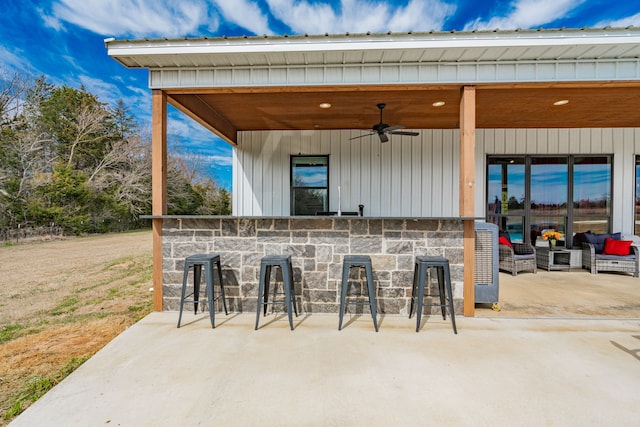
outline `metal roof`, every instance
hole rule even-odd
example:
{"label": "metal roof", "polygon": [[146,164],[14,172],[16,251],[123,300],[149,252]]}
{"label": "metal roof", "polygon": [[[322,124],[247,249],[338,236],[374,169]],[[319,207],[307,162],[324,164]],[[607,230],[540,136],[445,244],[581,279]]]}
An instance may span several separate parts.
{"label": "metal roof", "polygon": [[[632,113],[640,109],[640,28],[624,28],[402,33],[233,37],[138,40],[104,40],[109,55],[129,68],[149,68],[149,87],[164,91],[173,105],[226,140],[235,143],[238,131],[306,129],[368,129],[377,119],[376,103],[387,103],[385,114],[390,123],[402,123],[409,128],[445,129],[458,126],[461,87],[472,85],[477,88],[476,127],[484,128],[587,127],[640,127],[640,116]],[[556,100],[570,100],[564,108],[551,107]],[[333,106],[328,110],[320,110],[318,104],[327,102]],[[446,104],[439,108],[433,107],[435,101]]]}
{"label": "metal roof", "polygon": [[395,33],[324,35],[266,36],[167,39],[105,40],[109,55],[128,68],[205,68],[251,66],[304,66],[333,64],[410,63],[441,62],[484,62],[566,60],[590,60],[640,58],[640,28],[630,27],[626,28],[490,31]]}

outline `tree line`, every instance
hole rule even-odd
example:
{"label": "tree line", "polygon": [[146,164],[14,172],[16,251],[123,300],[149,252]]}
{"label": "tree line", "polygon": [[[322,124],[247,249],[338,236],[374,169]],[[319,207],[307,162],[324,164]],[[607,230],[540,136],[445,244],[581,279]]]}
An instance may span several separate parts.
{"label": "tree line", "polygon": [[[84,88],[79,89],[51,84],[44,77],[34,78],[21,74],[10,75],[0,72],[0,232],[21,227],[61,227],[66,234],[99,233],[132,229],[148,226],[148,222],[140,219],[140,215],[151,213],[151,135],[148,126],[141,126],[122,101],[110,107]],[[199,170],[196,156],[173,156],[170,152],[167,169],[169,214],[227,215],[231,212],[230,193]]]}

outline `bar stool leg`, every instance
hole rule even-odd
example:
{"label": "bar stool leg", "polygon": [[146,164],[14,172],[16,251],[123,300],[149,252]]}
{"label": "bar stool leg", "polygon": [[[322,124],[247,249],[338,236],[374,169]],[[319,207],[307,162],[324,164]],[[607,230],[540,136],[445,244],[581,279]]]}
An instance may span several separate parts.
{"label": "bar stool leg", "polygon": [[414,311],[414,309],[416,298],[418,282],[418,274],[419,264],[416,262],[414,266],[414,271],[412,289],[410,305],[409,320],[412,316]]}
{"label": "bar stool leg", "polygon": [[194,291],[193,295],[194,301],[194,314],[197,314],[197,311],[199,303],[199,297],[201,280],[202,264],[193,264],[194,276],[194,287],[193,285]]}
{"label": "bar stool leg", "polygon": [[180,328],[182,313],[183,313],[184,301],[185,297],[188,278],[189,268],[187,264],[185,264],[183,275],[183,282],[181,294],[180,305],[179,316],[177,328]]}
{"label": "bar stool leg", "polygon": [[207,300],[210,320],[212,328],[215,328],[215,319],[214,296],[214,271],[214,267],[212,261],[206,263],[207,268],[205,273],[206,275],[206,286]]}
{"label": "bar stool leg", "polygon": [[264,306],[265,313],[266,315],[266,306],[264,303],[264,296],[263,298],[265,288],[266,274],[266,266],[262,265],[260,271],[260,275],[258,293],[258,299],[257,304],[256,317],[255,330],[259,329],[258,328],[260,313],[261,310]]}
{"label": "bar stool leg", "polygon": [[340,313],[339,316],[339,330],[341,330],[342,326],[344,313],[346,309],[346,296],[348,285],[349,275],[350,269],[347,264],[343,264],[342,284],[341,289]]}
{"label": "bar stool leg", "polygon": [[374,328],[376,332],[378,332],[377,319],[377,307],[375,291],[372,272],[372,267],[370,263],[365,265],[365,270],[367,281],[369,300],[370,310],[373,318]]}
{"label": "bar stool leg", "polygon": [[449,308],[453,329],[455,334],[457,334],[457,329],[455,321],[455,315],[453,303],[453,299],[449,267],[447,263],[444,268],[444,276],[445,286],[447,287],[447,291],[449,300]]}
{"label": "bar stool leg", "polygon": [[290,271],[288,267],[285,267],[284,263],[280,265],[282,274],[283,284],[287,309],[287,313],[290,327],[293,332],[294,329],[292,315],[292,304],[291,306],[292,298],[292,294],[291,290],[292,286],[292,279],[290,275]]}
{"label": "bar stool leg", "polygon": [[218,277],[221,290],[221,294],[225,315],[228,315],[226,300],[224,287],[222,275],[221,264],[219,258],[216,262],[216,264],[218,272]]}
{"label": "bar stool leg", "polygon": [[266,316],[267,312],[267,304],[269,300],[269,291],[271,274],[272,270],[272,266],[268,264],[265,268],[266,274],[265,272],[265,277],[263,293],[263,299],[264,297],[263,306],[263,315]]}
{"label": "bar stool leg", "polygon": [[445,287],[444,268],[445,267],[439,266],[434,269],[436,269],[438,285],[441,311],[442,317],[444,321],[446,318],[446,301],[447,303],[446,295],[447,295]]}
{"label": "bar stool leg", "polygon": [[288,267],[291,283],[292,299],[294,312],[296,317],[298,317],[297,302],[295,292],[295,284],[293,280],[293,270],[292,263],[288,263]]}
{"label": "bar stool leg", "polygon": [[423,309],[423,302],[424,296],[425,284],[427,277],[427,273],[428,267],[422,263],[419,267],[418,282],[418,292],[417,309],[416,332],[419,332],[421,322],[421,318]]}

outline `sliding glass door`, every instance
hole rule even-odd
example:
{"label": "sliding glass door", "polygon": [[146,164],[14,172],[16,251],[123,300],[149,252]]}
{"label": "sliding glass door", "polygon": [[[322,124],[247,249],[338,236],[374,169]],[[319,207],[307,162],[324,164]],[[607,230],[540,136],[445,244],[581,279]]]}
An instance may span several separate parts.
{"label": "sliding glass door", "polygon": [[487,220],[499,225],[500,229],[509,233],[513,241],[523,241],[540,244],[540,236],[546,231],[554,230],[562,233],[561,246],[572,247],[572,236],[578,232],[590,231],[596,233],[609,232],[611,221],[612,170],[611,156],[567,156],[489,156],[487,163]]}

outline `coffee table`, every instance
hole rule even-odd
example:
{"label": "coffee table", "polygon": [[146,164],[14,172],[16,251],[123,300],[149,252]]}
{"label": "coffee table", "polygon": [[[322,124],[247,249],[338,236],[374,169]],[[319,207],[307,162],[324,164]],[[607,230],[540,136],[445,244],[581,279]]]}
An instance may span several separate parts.
{"label": "coffee table", "polygon": [[552,251],[548,248],[542,247],[536,247],[536,259],[537,267],[550,271],[569,271],[571,260],[571,251],[564,249],[556,249]]}

